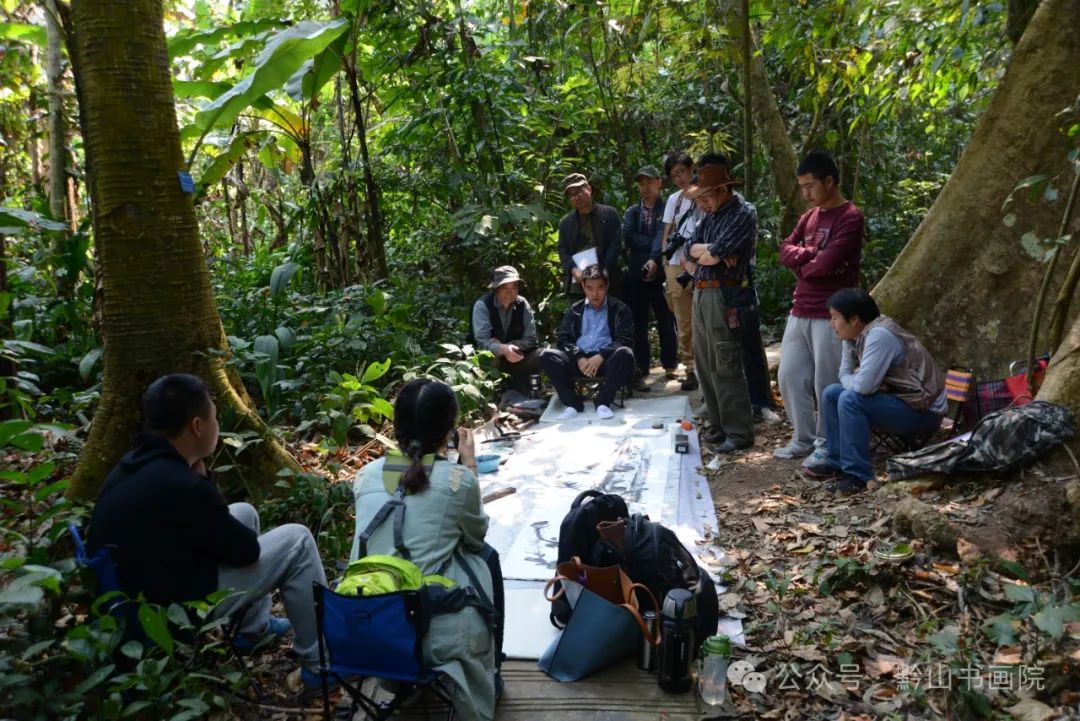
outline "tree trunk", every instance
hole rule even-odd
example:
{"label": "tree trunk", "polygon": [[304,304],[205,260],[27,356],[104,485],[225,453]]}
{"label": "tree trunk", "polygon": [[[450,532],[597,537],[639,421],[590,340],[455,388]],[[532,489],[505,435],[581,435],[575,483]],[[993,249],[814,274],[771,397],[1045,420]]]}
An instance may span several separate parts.
{"label": "tree trunk", "polygon": [[757,35],[751,29],[750,72],[751,97],[755,111],[753,115],[758,128],[759,136],[768,150],[770,165],[783,211],[781,218],[781,234],[786,237],[794,228],[799,216],[806,210],[806,203],[800,192],[796,175],[799,161],[793,146],[786,123],[772,91]]}
{"label": "tree trunk", "polygon": [[365,262],[358,267],[358,272],[366,278],[382,279],[388,276],[383,235],[383,221],[380,200],[380,190],[375,177],[367,142],[367,120],[365,116],[359,86],[358,69],[353,59],[347,59],[343,65],[349,85],[351,105],[354,113],[365,187],[366,225],[365,243],[366,247]]}
{"label": "tree trunk", "polygon": [[47,32],[46,71],[48,102],[49,181],[48,194],[50,213],[55,220],[65,221],[66,213],[67,185],[66,180],[66,125],[64,116],[63,89],[62,35],[55,0],[46,0],[45,5],[46,28]]}
{"label": "tree trunk", "polygon": [[162,374],[181,371],[199,374],[213,387],[219,406],[236,417],[238,427],[255,430],[263,439],[244,460],[257,487],[272,489],[276,469],[299,467],[256,414],[242,385],[228,375],[222,356],[207,352],[228,350],[199,240],[192,196],[181,191],[176,172],[184,170],[165,42],[162,0],[72,0],[70,13],[72,45],[79,97],[103,297],[104,385],[90,434],[69,487],[69,497],[94,498],[106,475],[127,449],[140,420],[140,397],[147,385]]}
{"label": "tree trunk", "polygon": [[748,199],[753,197],[754,178],[753,157],[753,136],[752,132],[753,120],[753,103],[752,58],[756,51],[751,36],[751,26],[749,8],[749,0],[741,0],[739,13],[740,17],[740,29],[742,57],[743,131],[744,158],[743,179],[744,183],[743,192]]}
{"label": "tree trunk", "polygon": [[[942,365],[971,365],[984,380],[1004,376],[1009,361],[1025,357],[1035,298],[1045,266],[1025,253],[1019,238],[1030,231],[1042,238],[1056,238],[1073,172],[1056,114],[1073,103],[1080,91],[1080,35],[1068,18],[1080,17],[1080,0],[1043,0],[1016,49],[1007,72],[951,176],[916,232],[873,292],[883,310],[920,337]],[[1055,203],[1041,198],[1029,202],[1024,191],[1018,191],[1008,211],[1001,208],[1020,180],[1043,173],[1060,192]],[[1069,263],[1063,261],[1055,279],[1055,289]]]}

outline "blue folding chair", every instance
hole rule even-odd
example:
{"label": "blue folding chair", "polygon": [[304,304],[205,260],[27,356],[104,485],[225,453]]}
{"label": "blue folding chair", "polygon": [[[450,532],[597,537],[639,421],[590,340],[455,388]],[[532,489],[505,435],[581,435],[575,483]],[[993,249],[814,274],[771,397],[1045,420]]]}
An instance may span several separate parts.
{"label": "blue folding chair", "polygon": [[114,617],[125,622],[125,639],[137,638],[142,632],[137,620],[137,606],[123,595],[117,572],[111,554],[111,547],[104,546],[91,556],[87,552],[86,546],[75,524],[70,522],[68,529],[73,541],[76,565],[93,575],[95,597],[114,594],[101,605],[103,610]]}
{"label": "blue folding chair", "polygon": [[[111,552],[112,546],[102,546],[91,557],[77,527],[72,523],[67,527],[74,544],[76,566],[93,574],[94,592],[96,597],[112,594],[102,605],[102,610],[115,618],[124,622],[124,639],[146,643],[147,639],[138,618],[138,603],[124,596]],[[244,616],[250,607],[250,602],[242,605],[230,614],[229,622],[224,629],[224,636],[232,656],[236,659],[252,687],[258,700],[262,702],[263,696],[262,690],[236,646],[235,641]]]}
{"label": "blue folding chair", "polygon": [[[321,688],[326,720],[331,719],[329,681],[331,676],[352,698],[350,717],[361,707],[370,719],[381,721],[389,717],[409,698],[428,687],[449,706],[447,721],[454,718],[454,707],[440,674],[423,666],[421,645],[426,629],[427,617],[420,592],[408,591],[371,596],[343,596],[317,583],[313,589],[317,625]],[[380,701],[362,692],[364,679],[392,680],[399,683],[399,689],[389,701]]]}

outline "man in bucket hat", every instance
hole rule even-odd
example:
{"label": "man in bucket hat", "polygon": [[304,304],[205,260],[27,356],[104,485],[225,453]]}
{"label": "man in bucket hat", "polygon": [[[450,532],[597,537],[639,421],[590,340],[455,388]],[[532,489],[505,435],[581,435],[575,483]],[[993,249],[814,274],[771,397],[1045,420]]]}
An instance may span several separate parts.
{"label": "man in bucket hat", "polygon": [[576,266],[573,258],[574,254],[595,247],[598,262],[608,275],[611,296],[621,297],[622,277],[618,264],[621,247],[621,230],[622,218],[614,207],[593,202],[593,189],[582,173],[572,173],[563,179],[563,189],[573,209],[561,219],[559,224],[558,251],[560,262],[565,273],[565,293],[580,299],[584,292],[581,283],[582,268]]}
{"label": "man in bucket hat", "polygon": [[729,453],[750,447],[754,439],[752,414],[742,357],[742,347],[738,309],[742,306],[755,304],[753,289],[749,279],[750,260],[756,245],[757,218],[755,209],[732,189],[741,182],[730,177],[727,159],[718,153],[699,159],[697,183],[684,192],[696,202],[704,214],[696,229],[689,251],[688,271],[694,274],[693,329],[696,370],[704,398],[711,432],[703,437],[705,442],[716,444],[718,453]]}
{"label": "man in bucket hat", "polygon": [[495,268],[488,292],[474,303],[470,319],[470,340],[477,348],[489,350],[494,354],[496,367],[511,377],[511,388],[526,396],[529,389],[529,375],[539,373],[538,340],[533,313],[527,300],[520,295],[521,278],[515,267],[507,265]]}

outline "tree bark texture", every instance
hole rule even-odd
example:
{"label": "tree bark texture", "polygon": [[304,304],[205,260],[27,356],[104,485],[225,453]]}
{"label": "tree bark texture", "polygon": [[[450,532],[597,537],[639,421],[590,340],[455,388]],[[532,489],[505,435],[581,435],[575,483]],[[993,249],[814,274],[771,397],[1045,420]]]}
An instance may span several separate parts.
{"label": "tree bark texture", "polygon": [[46,28],[47,32],[46,72],[48,99],[48,113],[49,173],[48,193],[50,213],[55,220],[63,221],[66,215],[67,187],[66,176],[67,157],[66,146],[66,126],[64,114],[63,86],[62,34],[55,0],[46,0],[45,5]]}
{"label": "tree bark texture", "polygon": [[[1045,266],[1025,253],[1019,238],[1030,230],[1042,238],[1056,238],[1073,172],[1067,158],[1068,146],[1055,115],[1074,102],[1080,90],[1080,35],[1066,18],[1080,18],[1080,0],[1044,0],[1015,50],[1007,72],[951,176],[911,239],[873,293],[884,311],[920,337],[942,365],[971,366],[983,380],[1003,377],[1010,361],[1024,357],[1038,289]],[[1041,198],[1029,203],[1024,191],[1018,192],[1008,211],[1001,207],[1021,179],[1044,173],[1061,193],[1053,204]],[[1012,228],[1003,222],[1007,211],[1016,215]],[[1064,270],[1060,266],[1051,287],[1060,285]],[[1065,250],[1070,257],[1075,251],[1075,243]]]}
{"label": "tree bark texture", "polygon": [[151,381],[168,372],[189,372],[204,376],[215,392],[219,406],[232,408],[242,428],[255,429],[263,439],[247,459],[253,483],[271,488],[277,468],[300,469],[253,410],[243,386],[228,374],[221,356],[210,353],[227,349],[198,235],[192,195],[181,192],[177,172],[184,170],[163,27],[163,8],[160,0],[73,0],[71,18],[85,147],[102,289],[104,384],[91,431],[68,491],[73,498],[93,498],[107,474],[129,446],[140,421],[140,396]]}
{"label": "tree bark texture", "polygon": [[788,235],[794,228],[799,216],[807,209],[805,200],[799,190],[796,174],[799,160],[792,143],[788,128],[769,83],[768,75],[756,33],[751,32],[750,77],[754,110],[753,114],[760,138],[768,149],[770,165],[784,214],[781,218],[781,231],[784,236]]}

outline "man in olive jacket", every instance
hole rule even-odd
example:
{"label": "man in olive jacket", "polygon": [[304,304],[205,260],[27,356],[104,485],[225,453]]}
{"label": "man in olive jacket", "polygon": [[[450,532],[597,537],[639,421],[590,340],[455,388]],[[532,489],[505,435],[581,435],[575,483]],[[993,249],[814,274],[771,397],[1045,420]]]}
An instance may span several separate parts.
{"label": "man in olive jacket", "polygon": [[564,190],[573,209],[561,219],[559,225],[558,252],[562,268],[566,272],[565,291],[568,295],[580,297],[583,293],[581,283],[582,269],[576,267],[573,258],[574,254],[590,248],[596,248],[597,261],[607,273],[610,294],[621,297],[622,279],[619,263],[619,255],[622,247],[621,234],[622,218],[614,207],[593,202],[592,189],[586,177],[579,173],[572,173],[564,178]]}
{"label": "man in olive jacket", "polygon": [[603,377],[605,381],[594,401],[598,418],[605,419],[613,417],[611,407],[617,391],[630,383],[634,370],[634,356],[631,347],[634,335],[633,319],[629,306],[607,294],[608,283],[605,271],[597,264],[582,271],[582,283],[587,298],[573,304],[563,317],[558,334],[558,348],[547,348],[541,353],[540,363],[549,378],[565,408],[559,419],[568,421],[584,410],[583,400],[574,387],[573,379],[577,377]]}

